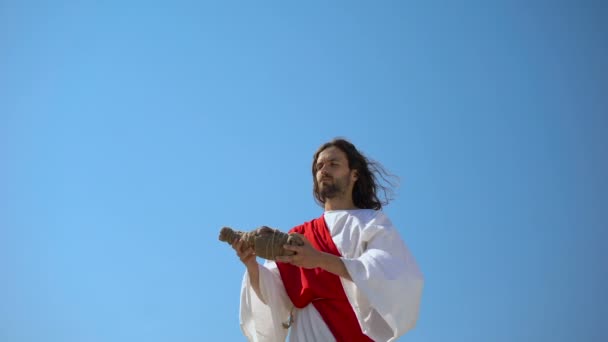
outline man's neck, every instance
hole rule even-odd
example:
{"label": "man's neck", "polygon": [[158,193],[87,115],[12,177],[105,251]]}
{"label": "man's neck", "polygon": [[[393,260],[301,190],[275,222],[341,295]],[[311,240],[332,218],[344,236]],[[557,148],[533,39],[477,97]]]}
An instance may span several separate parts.
{"label": "man's neck", "polygon": [[354,204],[354,202],[350,199],[327,199],[324,205],[324,211],[341,210],[349,210],[358,209]]}

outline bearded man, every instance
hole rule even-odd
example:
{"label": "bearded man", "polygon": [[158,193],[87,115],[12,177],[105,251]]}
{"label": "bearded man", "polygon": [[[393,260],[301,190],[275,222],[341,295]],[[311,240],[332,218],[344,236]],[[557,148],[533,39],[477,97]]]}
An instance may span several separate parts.
{"label": "bearded man", "polygon": [[285,245],[284,248],[295,252],[292,256],[277,257],[276,262],[267,261],[262,265],[258,263],[253,248],[244,249],[241,241],[234,242],[232,246],[246,267],[241,289],[240,316],[241,329],[249,341],[284,342],[288,335],[290,342],[336,341],[352,342],[365,341],[394,341],[416,325],[424,280],[415,260],[388,217],[380,210],[389,200],[381,201],[378,192],[389,190],[379,183],[379,177],[385,178],[381,165],[369,161],[349,140],[336,139],[322,145],[314,155],[312,166],[314,199],[325,208],[322,216],[291,229],[290,233],[302,234],[304,246]]}

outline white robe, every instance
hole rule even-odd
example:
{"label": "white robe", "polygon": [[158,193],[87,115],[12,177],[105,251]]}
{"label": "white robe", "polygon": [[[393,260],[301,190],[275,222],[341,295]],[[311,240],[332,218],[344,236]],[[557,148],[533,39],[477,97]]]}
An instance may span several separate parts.
{"label": "white robe", "polygon": [[[424,279],[413,257],[389,219],[383,212],[369,209],[326,211],[324,217],[333,240],[353,281],[340,278],[346,294],[364,333],[375,341],[393,341],[414,327],[417,320]],[[282,322],[287,322],[293,306],[287,295],[275,263],[268,260],[264,265],[260,265],[260,289],[262,298],[258,298],[249,281],[249,274],[245,273],[242,284],[240,310],[240,323],[242,331],[249,341],[262,342],[272,342],[285,341],[288,331],[282,326]],[[289,341],[294,342],[336,341],[331,332],[314,306],[310,304],[301,309],[293,308],[294,322],[290,328]]]}

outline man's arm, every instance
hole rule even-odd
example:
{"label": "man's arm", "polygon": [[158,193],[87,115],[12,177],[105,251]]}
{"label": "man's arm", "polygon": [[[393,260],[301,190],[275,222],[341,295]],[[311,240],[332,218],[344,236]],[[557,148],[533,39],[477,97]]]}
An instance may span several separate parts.
{"label": "man's arm", "polygon": [[352,280],[341,258],[332,254],[316,250],[304,236],[300,235],[304,242],[303,246],[284,245],[284,249],[296,252],[296,254],[291,256],[279,256],[275,259],[280,262],[289,263],[295,266],[306,268],[314,268],[318,267],[348,280]]}
{"label": "man's arm", "polygon": [[337,275],[348,280],[352,281],[351,277],[346,268],[341,258],[337,256],[327,253],[323,252],[324,256],[322,258],[321,263],[319,267],[329,272]]}
{"label": "man's arm", "polygon": [[252,247],[242,250],[243,241],[237,239],[231,246],[237,251],[237,255],[246,267],[249,277],[251,285],[259,299],[263,302],[265,301],[261,294],[259,283],[259,266],[257,262],[255,253]]}

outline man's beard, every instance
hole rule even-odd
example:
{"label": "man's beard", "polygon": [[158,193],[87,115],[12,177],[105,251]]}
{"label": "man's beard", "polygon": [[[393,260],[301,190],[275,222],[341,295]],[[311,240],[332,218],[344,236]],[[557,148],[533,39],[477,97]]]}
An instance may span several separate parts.
{"label": "man's beard", "polygon": [[346,185],[346,181],[342,179],[334,179],[334,181],[330,183],[319,182],[319,194],[321,198],[326,199],[331,199],[336,197],[345,193]]}

